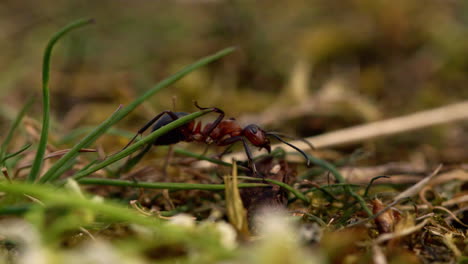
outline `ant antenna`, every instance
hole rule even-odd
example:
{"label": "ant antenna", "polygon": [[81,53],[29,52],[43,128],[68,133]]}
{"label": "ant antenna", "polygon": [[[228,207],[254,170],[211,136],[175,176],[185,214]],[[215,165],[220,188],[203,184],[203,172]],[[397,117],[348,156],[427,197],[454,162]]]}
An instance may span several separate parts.
{"label": "ant antenna", "polygon": [[305,152],[293,145],[284,140],[278,135],[275,133],[267,132],[266,135],[268,135],[272,136],[283,143],[291,147],[303,155],[307,161],[306,165],[309,167],[310,167],[311,162],[309,158]]}
{"label": "ant antenna", "polygon": [[311,150],[316,150],[315,146],[307,140],[303,138],[299,138],[283,134],[283,133],[271,131],[272,132],[266,132],[271,135],[273,135],[274,134],[281,137],[290,139],[295,140],[299,140],[303,142],[309,146]]}
{"label": "ant antenna", "polygon": [[173,111],[176,111],[176,106],[177,96],[175,95],[173,95],[171,99],[172,99],[172,105]]}

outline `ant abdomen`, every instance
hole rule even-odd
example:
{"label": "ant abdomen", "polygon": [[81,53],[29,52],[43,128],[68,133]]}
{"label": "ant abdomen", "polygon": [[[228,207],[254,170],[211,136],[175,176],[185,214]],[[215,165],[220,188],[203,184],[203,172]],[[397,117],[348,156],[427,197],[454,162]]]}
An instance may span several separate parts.
{"label": "ant abdomen", "polygon": [[[153,143],[153,145],[170,145],[175,144],[181,141],[184,141],[186,138],[182,130],[184,126],[182,126],[167,133],[157,138]],[[174,121],[174,118],[168,115],[163,115],[154,125],[151,130],[154,131]],[[179,118],[180,118],[189,114],[190,113],[184,112],[174,112],[175,115]]]}

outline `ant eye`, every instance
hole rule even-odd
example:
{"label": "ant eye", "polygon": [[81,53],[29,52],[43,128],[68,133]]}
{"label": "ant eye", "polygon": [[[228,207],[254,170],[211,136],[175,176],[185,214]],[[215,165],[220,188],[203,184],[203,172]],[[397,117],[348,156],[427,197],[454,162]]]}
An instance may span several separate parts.
{"label": "ant eye", "polygon": [[251,126],[250,129],[252,133],[256,134],[257,132],[257,128],[255,126]]}

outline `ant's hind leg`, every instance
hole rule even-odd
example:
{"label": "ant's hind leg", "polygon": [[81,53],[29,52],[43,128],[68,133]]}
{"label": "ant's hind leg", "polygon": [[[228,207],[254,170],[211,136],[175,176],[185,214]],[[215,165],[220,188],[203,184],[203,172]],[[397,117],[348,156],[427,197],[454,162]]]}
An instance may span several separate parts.
{"label": "ant's hind leg", "polygon": [[127,144],[122,150],[126,149],[126,148],[132,144],[139,135],[141,135],[152,125],[164,115],[166,114],[168,115],[174,120],[178,119],[178,117],[174,112],[166,110],[157,115],[148,122],[141,128],[139,129],[137,133]]}

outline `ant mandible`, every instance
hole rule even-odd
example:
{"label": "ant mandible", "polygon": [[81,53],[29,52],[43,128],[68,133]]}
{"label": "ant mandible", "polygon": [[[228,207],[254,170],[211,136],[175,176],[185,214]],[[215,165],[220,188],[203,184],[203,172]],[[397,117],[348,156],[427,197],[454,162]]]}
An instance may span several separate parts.
{"label": "ant mandible", "polygon": [[[310,160],[306,154],[300,149],[282,139],[278,133],[265,131],[255,124],[250,124],[243,128],[239,125],[235,119],[231,118],[223,120],[225,115],[221,109],[213,107],[209,108],[200,107],[196,101],[194,103],[197,108],[201,110],[209,110],[220,115],[212,123],[208,123],[203,128],[201,122],[192,121],[173,130],[157,138],[152,144],[155,145],[171,145],[182,141],[189,142],[201,142],[207,144],[214,144],[218,146],[228,146],[240,141],[242,141],[253,175],[258,175],[257,170],[253,161],[253,157],[247,142],[250,142],[253,146],[266,149],[270,154],[271,150],[271,145],[268,136],[271,136],[291,147],[303,155],[307,162],[307,166],[310,166]],[[154,124],[152,132],[190,113],[184,112],[163,111],[144,125],[124,148],[127,148],[138,136],[142,134],[150,127]]]}

